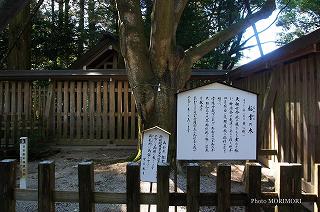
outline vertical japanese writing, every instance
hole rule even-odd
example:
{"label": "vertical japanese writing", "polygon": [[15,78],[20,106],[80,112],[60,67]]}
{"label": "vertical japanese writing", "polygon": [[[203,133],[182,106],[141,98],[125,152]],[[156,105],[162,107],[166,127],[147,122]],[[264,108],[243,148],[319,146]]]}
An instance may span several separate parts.
{"label": "vertical japanese writing", "polygon": [[149,134],[148,139],[147,145],[146,150],[147,148],[147,154],[142,156],[142,161],[141,159],[142,165],[142,174],[145,174],[146,168],[147,170],[150,165],[152,153],[152,150],[151,150],[153,146],[153,139],[154,135],[153,134]]}
{"label": "vertical japanese writing", "polygon": [[245,136],[246,132],[246,101],[247,100],[243,99],[242,110],[242,136]]}
{"label": "vertical japanese writing", "polygon": [[154,138],[152,150],[152,163],[151,168],[152,170],[156,168],[157,168],[157,162],[156,164],[157,158],[157,154],[156,156],[158,144],[158,135],[156,134],[155,133]]}
{"label": "vertical japanese writing", "polygon": [[234,109],[233,104],[233,99],[231,96],[229,99],[229,147],[228,145],[229,149],[229,152],[232,152],[233,150],[233,112],[234,114],[233,107]]}
{"label": "vertical japanese writing", "polygon": [[248,129],[249,127],[248,132],[249,134],[253,134],[254,133],[253,130],[253,122],[255,119],[255,107],[251,105],[249,105],[248,108]]}
{"label": "vertical japanese writing", "polygon": [[158,144],[158,150],[157,161],[158,165],[161,161],[162,163],[161,153],[162,155],[162,145],[163,147],[162,142],[163,136],[161,135],[159,135]]}
{"label": "vertical japanese writing", "polygon": [[215,151],[215,142],[216,144],[215,135],[216,137],[215,132],[215,111],[216,107],[215,102],[215,97],[211,97],[211,152]]}
{"label": "vertical japanese writing", "polygon": [[205,99],[205,152],[209,152],[209,104],[210,104],[209,100],[210,100],[208,96]]}
{"label": "vertical japanese writing", "polygon": [[167,144],[165,140],[163,140],[163,136],[161,134],[159,137],[159,142],[163,143],[162,144],[162,149],[159,149],[159,151],[161,154],[161,163],[166,163],[167,161]]}
{"label": "vertical japanese writing", "polygon": [[203,105],[204,105],[203,101],[203,97],[201,96],[200,95],[199,102],[200,107],[199,108],[201,113],[203,110]]}
{"label": "vertical japanese writing", "polygon": [[227,137],[227,120],[228,122],[227,115],[227,99],[229,98],[225,97],[224,96],[223,107],[223,140],[222,138],[223,144],[223,149],[224,153],[226,153]]}
{"label": "vertical japanese writing", "polygon": [[157,165],[162,163],[166,163],[167,161],[168,145],[169,137],[168,133],[163,130],[162,132],[159,127],[154,127],[154,129],[146,130],[146,131],[143,136],[142,152],[141,159],[140,175],[142,181],[155,182],[156,182]]}
{"label": "vertical japanese writing", "polygon": [[239,97],[236,97],[235,104],[235,147],[234,151],[237,152],[239,152],[239,122],[240,116],[239,118],[240,110],[240,101]]}
{"label": "vertical japanese writing", "polygon": [[194,96],[193,101],[194,106],[193,107],[193,151],[196,151],[197,149],[197,98],[198,97]]}
{"label": "vertical japanese writing", "polygon": [[187,131],[189,134],[190,130],[190,110],[191,96],[188,96],[187,99]]}

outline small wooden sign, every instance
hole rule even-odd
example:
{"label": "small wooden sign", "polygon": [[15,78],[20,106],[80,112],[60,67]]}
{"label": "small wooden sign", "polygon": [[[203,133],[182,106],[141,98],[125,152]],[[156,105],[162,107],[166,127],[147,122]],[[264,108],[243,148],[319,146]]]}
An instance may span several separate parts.
{"label": "small wooden sign", "polygon": [[20,189],[25,189],[27,188],[27,184],[28,166],[28,138],[26,137],[21,137],[20,140]]}
{"label": "small wooden sign", "polygon": [[152,182],[157,182],[157,165],[163,163],[167,163],[168,148],[169,142],[169,137],[170,133],[157,126],[148,129],[143,132],[142,153],[141,159],[140,178],[141,181]]}

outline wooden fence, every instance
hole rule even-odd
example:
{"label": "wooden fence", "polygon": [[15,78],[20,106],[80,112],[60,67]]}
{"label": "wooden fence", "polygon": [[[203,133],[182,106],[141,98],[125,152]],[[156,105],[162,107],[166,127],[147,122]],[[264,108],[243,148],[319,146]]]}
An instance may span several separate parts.
{"label": "wooden fence", "polygon": [[263,69],[243,78],[234,80],[233,81],[236,86],[259,93],[260,116],[264,118],[259,121],[260,126],[258,134],[263,135],[260,142],[261,148],[277,150],[277,155],[271,162],[286,162],[299,163],[303,164],[303,187],[305,191],[313,191],[312,187],[315,183],[314,174],[314,164],[320,162],[320,146],[319,142],[320,120],[320,53],[314,53],[292,60],[287,61],[275,66],[271,69]]}
{"label": "wooden fence", "polygon": [[91,81],[86,80],[72,81],[68,80],[60,81],[52,81],[47,85],[38,84],[28,81],[0,81],[0,90],[1,146],[11,146],[15,144],[20,136],[27,136],[36,141],[49,140],[56,143],[67,144],[105,145],[106,144],[129,145],[134,145],[137,137],[136,130],[137,125],[135,104],[133,96],[127,80],[113,80],[109,77],[107,80]]}
{"label": "wooden fence", "polygon": [[[17,143],[20,136],[27,136],[35,143],[42,141],[48,141],[56,144],[77,145],[105,145],[109,144],[118,145],[136,145],[137,135],[137,116],[134,99],[127,78],[127,74],[125,70],[83,70],[25,71],[21,70],[19,71],[0,71],[0,147],[6,147],[13,146]],[[188,87],[195,86],[203,81],[198,79],[215,79],[220,76],[223,78],[226,73],[207,71],[195,71],[192,75],[192,81],[189,82]]]}
{"label": "wooden fence", "polygon": [[[187,189],[185,193],[173,193],[169,192],[169,180],[170,168],[167,164],[158,165],[157,182],[157,193],[140,193],[140,187],[139,164],[135,163],[128,163],[127,168],[126,189],[126,193],[116,193],[96,192],[94,186],[94,167],[92,162],[83,162],[78,165],[78,192],[74,191],[55,191],[55,166],[53,161],[48,161],[40,162],[38,166],[38,190],[28,189],[16,189],[16,160],[2,160],[0,163],[0,208],[7,212],[14,212],[15,208],[16,200],[31,201],[38,201],[38,212],[51,212],[55,211],[55,202],[79,202],[79,206],[80,212],[86,211],[87,212],[94,211],[95,203],[112,204],[127,204],[127,211],[140,211],[140,204],[153,204],[157,205],[157,211],[168,211],[168,206],[186,206],[188,212],[199,211],[199,206],[216,206],[216,211],[221,212],[229,211],[231,206],[246,206],[247,211],[258,211],[262,208],[274,211],[275,207],[282,211],[302,211],[302,203],[307,202],[313,202],[315,211],[319,211],[320,204],[318,192],[320,188],[318,183],[317,190],[313,193],[301,193],[301,178],[302,166],[299,164],[279,164],[279,174],[276,179],[275,192],[261,192],[261,166],[256,163],[250,163],[246,164],[247,168],[246,183],[246,191],[243,193],[231,193],[231,169],[230,165],[219,164],[217,168],[216,193],[204,193],[200,192],[200,167],[196,164],[188,164],[187,169]],[[317,163],[315,177],[319,180],[319,166]]]}
{"label": "wooden fence", "polygon": [[47,116],[52,118],[49,121],[53,127],[49,127],[49,134],[54,135],[59,143],[68,144],[90,144],[91,141],[95,144],[104,144],[131,145],[135,144],[136,136],[136,112],[135,103],[128,81],[124,80],[114,80],[110,79],[101,81],[57,81],[53,82],[53,86],[55,95],[54,99],[52,115]]}

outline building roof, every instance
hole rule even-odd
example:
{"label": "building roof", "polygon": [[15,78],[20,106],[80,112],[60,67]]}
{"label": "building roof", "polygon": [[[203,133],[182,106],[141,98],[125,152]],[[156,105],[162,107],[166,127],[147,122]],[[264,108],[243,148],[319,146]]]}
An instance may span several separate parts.
{"label": "building roof", "polygon": [[288,62],[313,53],[320,52],[320,29],[313,32],[299,38],[280,48],[273,51],[268,54],[238,68],[228,73],[228,76],[232,79],[236,79],[245,77],[257,72],[265,71],[281,63]]}
{"label": "building roof", "polygon": [[105,32],[103,36],[97,44],[86,52],[69,67],[72,69],[81,69],[85,66],[86,66],[92,62],[100,55],[101,55],[107,51],[112,49],[118,52],[119,52],[119,42],[118,37],[109,32]]}

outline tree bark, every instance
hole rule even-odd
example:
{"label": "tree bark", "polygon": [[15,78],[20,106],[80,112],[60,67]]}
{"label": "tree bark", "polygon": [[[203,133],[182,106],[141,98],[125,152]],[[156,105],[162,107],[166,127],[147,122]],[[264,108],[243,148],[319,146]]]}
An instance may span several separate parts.
{"label": "tree bark", "polygon": [[15,17],[18,12],[26,6],[29,1],[30,0],[0,0],[0,32],[5,28],[6,24],[8,24],[11,19]]}
{"label": "tree bark", "polygon": [[80,7],[79,14],[79,26],[78,31],[79,31],[78,48],[78,56],[81,56],[83,52],[84,38],[85,35],[84,30],[84,0],[80,0],[79,3],[79,9]]}
{"label": "tree bark", "polygon": [[94,45],[95,41],[94,39],[96,31],[96,26],[95,9],[95,4],[94,0],[89,0],[88,3],[88,18],[89,38],[89,47],[92,47]]}
{"label": "tree bark", "polygon": [[8,56],[8,69],[13,70],[26,70],[31,69],[31,23],[29,23],[27,29],[24,30],[17,42],[17,35],[19,35],[25,26],[25,22],[28,18],[30,13],[30,4],[23,9],[23,10],[19,12],[9,25],[9,48],[12,48]]}

